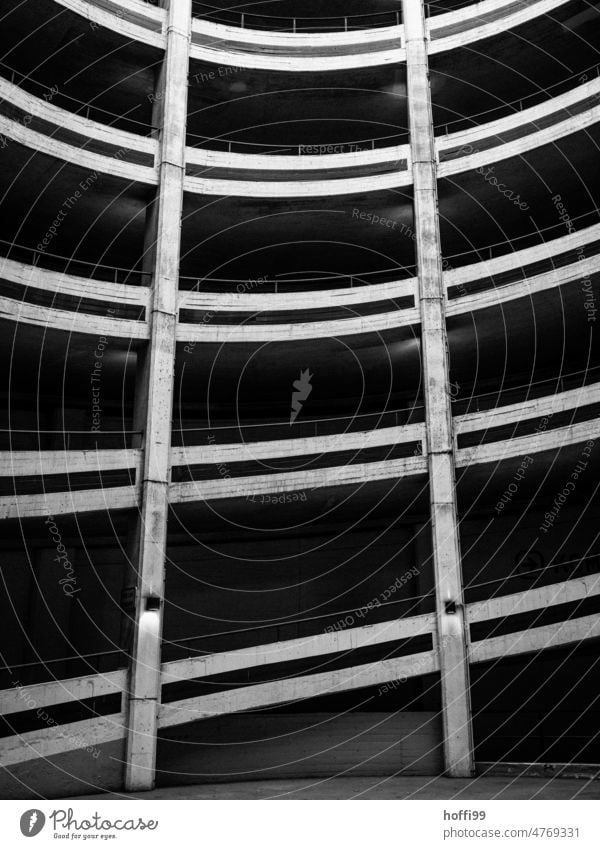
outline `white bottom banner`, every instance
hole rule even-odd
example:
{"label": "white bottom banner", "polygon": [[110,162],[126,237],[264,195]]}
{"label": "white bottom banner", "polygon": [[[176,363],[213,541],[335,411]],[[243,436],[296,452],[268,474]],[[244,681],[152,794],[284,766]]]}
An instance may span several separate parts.
{"label": "white bottom banner", "polygon": [[163,800],[143,801],[129,799],[86,801],[0,801],[1,845],[10,848],[23,846],[42,847],[69,843],[131,847],[172,847],[178,849],[207,846],[217,849],[321,849],[328,846],[361,849],[380,845],[390,849],[394,847],[506,847],[570,847],[574,849],[598,849],[600,827],[600,801],[359,801],[279,800],[245,801],[196,800],[192,801]]}

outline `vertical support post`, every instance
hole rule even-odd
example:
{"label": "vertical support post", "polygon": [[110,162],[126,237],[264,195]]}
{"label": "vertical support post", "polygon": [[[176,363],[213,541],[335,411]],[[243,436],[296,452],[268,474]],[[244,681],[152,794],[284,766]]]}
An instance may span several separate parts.
{"label": "vertical support post", "polygon": [[414,190],[414,210],[421,324],[433,558],[436,589],[437,631],[441,678],[445,773],[457,777],[468,777],[474,772],[466,627],[464,612],[455,482],[455,466],[451,403],[449,391],[449,364],[445,309],[446,299],[442,270],[437,191],[437,170],[430,90],[427,40],[423,0],[403,0],[403,14],[407,60],[407,89]]}
{"label": "vertical support post", "polygon": [[185,161],[189,54],[191,35],[191,0],[165,0],[167,11],[166,51],[157,83],[155,112],[159,127],[159,181],[157,195],[147,220],[146,262],[152,271],[152,282],[149,344],[140,357],[136,418],[143,426],[143,464],[140,507],[135,532],[134,561],[137,565],[137,585],[133,639],[128,690],[125,789],[131,791],[153,789],[155,778],[157,717],[160,700],[160,662],[170,466],[171,425],[176,336],[180,239]]}

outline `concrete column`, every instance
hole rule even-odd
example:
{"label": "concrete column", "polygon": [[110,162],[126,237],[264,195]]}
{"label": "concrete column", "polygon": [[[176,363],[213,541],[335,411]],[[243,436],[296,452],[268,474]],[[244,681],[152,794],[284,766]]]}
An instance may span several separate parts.
{"label": "concrete column", "polygon": [[454,444],[449,386],[449,367],[445,309],[446,297],[443,282],[437,194],[437,171],[428,66],[428,45],[422,0],[402,0],[407,58],[407,92],[413,169],[416,251],[419,285],[431,517],[433,560],[436,588],[438,643],[441,677],[445,768],[448,775],[458,777],[471,776],[474,770],[470,703],[468,658],[463,599],[455,482]]}
{"label": "concrete column", "polygon": [[125,790],[132,791],[152,789],[155,779],[157,716],[160,699],[160,662],[170,466],[171,425],[176,336],[179,259],[185,153],[189,51],[191,36],[191,0],[169,0],[168,7],[166,52],[157,85],[155,111],[160,129],[158,194],[149,214],[146,256],[152,270],[153,293],[150,320],[150,343],[139,364],[140,377],[135,421],[142,420],[144,458],[141,502],[134,548],[138,570],[134,629],[128,697],[128,726],[126,748]]}

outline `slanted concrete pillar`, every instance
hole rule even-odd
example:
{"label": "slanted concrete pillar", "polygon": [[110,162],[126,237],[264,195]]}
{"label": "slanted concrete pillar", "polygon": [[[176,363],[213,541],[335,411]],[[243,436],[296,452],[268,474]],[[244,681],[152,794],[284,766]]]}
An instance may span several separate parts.
{"label": "slanted concrete pillar", "polygon": [[446,299],[443,282],[437,194],[437,174],[428,62],[428,45],[422,0],[402,0],[407,58],[407,90],[414,189],[415,230],[420,303],[432,537],[441,678],[445,768],[447,774],[456,777],[472,775],[474,770],[469,686],[468,657],[464,613],[455,483],[455,471],[445,307]]}
{"label": "slanted concrete pillar", "polygon": [[150,320],[150,343],[140,358],[136,420],[142,420],[144,458],[141,502],[133,549],[138,575],[128,701],[128,724],[126,750],[125,790],[132,791],[152,789],[155,779],[157,716],[160,699],[160,660],[170,464],[171,425],[177,314],[178,280],[186,132],[189,52],[191,36],[191,0],[171,0],[165,3],[168,9],[166,52],[157,85],[154,123],[160,125],[159,166],[159,188],[147,223],[146,256],[151,268],[153,293]]}

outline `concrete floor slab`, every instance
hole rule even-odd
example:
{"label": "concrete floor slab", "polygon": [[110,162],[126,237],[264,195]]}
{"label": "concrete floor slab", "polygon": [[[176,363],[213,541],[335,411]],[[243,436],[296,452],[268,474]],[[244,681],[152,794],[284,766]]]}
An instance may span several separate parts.
{"label": "concrete floor slab", "polygon": [[600,782],[592,780],[539,778],[491,777],[479,777],[472,779],[454,779],[439,777],[416,777],[402,776],[386,778],[342,778],[247,782],[163,788],[148,792],[131,794],[113,793],[79,798],[111,800],[125,799],[158,800],[263,800],[294,799],[341,800],[360,799],[398,800],[402,799],[419,800],[541,800],[600,799]]}

